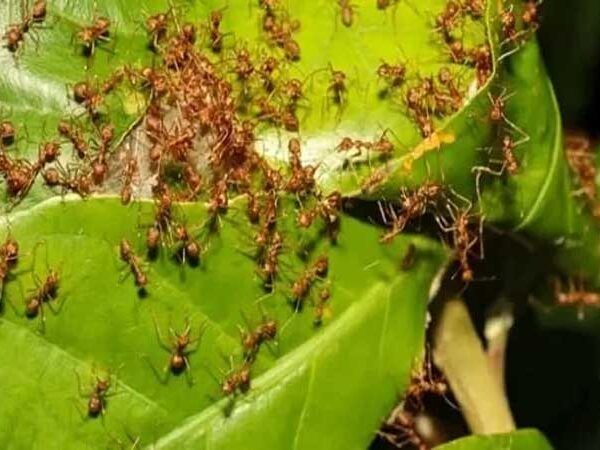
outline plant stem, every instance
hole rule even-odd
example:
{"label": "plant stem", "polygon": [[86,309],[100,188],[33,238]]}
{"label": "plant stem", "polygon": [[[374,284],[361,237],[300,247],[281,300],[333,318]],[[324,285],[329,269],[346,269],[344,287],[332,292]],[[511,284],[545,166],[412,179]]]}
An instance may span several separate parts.
{"label": "plant stem", "polygon": [[488,434],[513,431],[516,427],[503,389],[490,365],[489,360],[477,335],[465,304],[459,299],[448,300],[442,307],[433,334],[433,355],[436,365],[443,371],[462,410],[463,415],[472,433],[477,434]]}

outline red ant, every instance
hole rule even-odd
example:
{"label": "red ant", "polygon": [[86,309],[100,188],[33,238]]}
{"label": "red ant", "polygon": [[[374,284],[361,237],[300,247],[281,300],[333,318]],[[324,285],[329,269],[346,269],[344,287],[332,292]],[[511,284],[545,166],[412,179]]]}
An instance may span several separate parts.
{"label": "red ant", "polygon": [[449,226],[447,222],[443,217],[436,216],[436,220],[443,232],[452,233],[452,238],[455,254],[462,272],[461,277],[463,282],[468,283],[474,281],[474,273],[469,260],[469,256],[473,247],[479,242],[480,244],[480,257],[483,258],[483,251],[481,239],[483,231],[483,217],[479,217],[479,230],[477,235],[472,232],[471,227],[474,217],[470,212],[472,205],[465,199],[468,203],[467,208],[461,209],[449,202],[448,209],[453,223]]}
{"label": "red ant", "polygon": [[338,0],[338,4],[341,9],[341,18],[342,24],[346,27],[351,27],[353,23],[354,17],[354,6],[350,2],[350,0]]}
{"label": "red ant", "polygon": [[83,54],[87,57],[93,56],[97,45],[101,42],[110,42],[110,27],[111,23],[109,18],[100,16],[95,18],[91,24],[83,27],[77,32],[76,37],[82,47]]}
{"label": "red ant", "polygon": [[185,264],[186,258],[191,266],[196,266],[199,262],[201,254],[201,248],[198,242],[190,236],[186,228],[182,225],[177,225],[174,233],[176,241],[180,244],[176,255],[177,259]]}
{"label": "red ant", "polygon": [[523,5],[523,12],[521,17],[523,22],[525,26],[535,31],[539,28],[540,22],[539,12],[538,8],[540,5],[540,1],[536,0],[526,0]]}
{"label": "red ant", "polygon": [[120,195],[122,204],[126,205],[130,203],[133,193],[132,184],[134,178],[138,172],[138,167],[137,160],[133,158],[129,158],[127,162],[124,165],[122,171],[122,186]]}
{"label": "red ant", "polygon": [[185,371],[188,384],[193,385],[193,379],[191,373],[191,366],[189,360],[189,356],[196,351],[203,334],[206,330],[205,325],[201,326],[197,337],[191,339],[191,325],[187,320],[183,332],[179,333],[175,332],[172,328],[169,328],[169,341],[165,341],[160,331],[157,321],[153,317],[155,330],[158,342],[163,349],[170,353],[169,361],[162,371],[163,375],[161,378],[152,364],[151,366],[155,373],[163,384],[167,382],[169,374],[179,375]]}
{"label": "red ant", "polygon": [[213,52],[217,53],[221,51],[223,42],[223,35],[220,29],[221,24],[223,16],[222,10],[216,10],[210,12],[208,22],[208,26],[210,38],[210,46]]}
{"label": "red ant", "polygon": [[324,288],[320,290],[318,298],[314,308],[314,313],[313,326],[317,327],[321,326],[323,321],[323,317],[325,313],[327,306],[326,306],[329,301],[331,294],[328,288]]}
{"label": "red ant", "polygon": [[301,228],[309,228],[313,223],[315,218],[320,215],[323,219],[327,226],[331,226],[335,224],[339,221],[339,213],[342,207],[342,196],[340,192],[334,191],[322,200],[320,200],[314,208],[302,210],[298,213],[297,222]]}
{"label": "red ant", "polygon": [[457,23],[461,19],[462,13],[462,9],[460,4],[455,1],[451,0],[446,3],[444,11],[437,16],[435,20],[436,24],[436,31],[440,32],[446,42],[450,42],[452,39],[452,32]]}
{"label": "red ant", "polygon": [[333,67],[330,67],[331,74],[330,83],[327,89],[328,95],[329,93],[335,104],[341,105],[345,104],[347,90],[346,81],[346,74],[339,70],[334,70]]}
{"label": "red ant", "polygon": [[270,93],[274,90],[275,86],[275,81],[273,75],[279,66],[279,62],[274,56],[270,56],[265,58],[258,70],[259,75],[262,81],[264,87],[266,91]]}
{"label": "red ant", "polygon": [[17,241],[7,237],[5,241],[0,247],[0,301],[2,300],[4,291],[5,284],[11,273],[18,263],[19,253],[19,246]]}
{"label": "red ant", "polygon": [[276,339],[278,327],[276,321],[264,319],[262,323],[255,327],[255,329],[251,331],[240,328],[241,339],[245,360],[252,363],[255,359],[263,343]]}
{"label": "red ant", "polygon": [[167,34],[168,28],[168,19],[169,13],[158,13],[147,18],[145,24],[147,32],[150,38],[149,46],[151,50],[158,51],[160,43],[164,40]]}
{"label": "red ant", "polygon": [[396,88],[402,85],[405,80],[406,76],[406,66],[403,64],[397,64],[393,65],[385,62],[382,62],[377,70],[377,75],[388,83],[389,87]]}
{"label": "red ant", "polygon": [[238,393],[245,393],[250,389],[251,379],[251,367],[250,363],[246,362],[243,363],[240,368],[236,369],[233,368],[233,362],[230,362],[231,367],[230,371],[226,374],[221,384],[221,391],[226,396],[235,395]]}
{"label": "red ant", "polygon": [[103,97],[86,81],[76,83],[73,87],[73,98],[75,102],[84,106],[89,115],[93,118],[97,117],[99,108],[103,102]]}
{"label": "red ant", "polygon": [[580,190],[576,191],[576,195],[583,194],[594,207],[597,199],[596,176],[595,155],[592,151],[590,141],[586,136],[576,135],[567,135],[565,142],[565,149],[568,163],[571,169],[577,177],[577,181],[580,186]]}
{"label": "red ant", "polygon": [[484,13],[485,9],[485,5],[483,0],[465,0],[462,5],[462,9],[465,13],[469,15],[474,19],[478,19],[482,17]]}
{"label": "red ant", "polygon": [[86,157],[89,150],[89,145],[84,138],[82,132],[76,127],[65,120],[61,120],[58,125],[57,129],[60,135],[64,137],[70,141],[79,159],[83,159]]}
{"label": "red ant", "polygon": [[57,299],[60,280],[60,277],[57,271],[50,270],[43,282],[36,278],[36,282],[39,286],[35,292],[30,296],[26,302],[25,309],[25,315],[29,318],[34,318],[39,315],[41,319],[41,329],[44,330],[45,320],[44,306],[48,306],[54,314],[58,314],[64,304],[64,300],[56,310],[51,306],[51,302]]}
{"label": "red ant", "polygon": [[378,435],[397,448],[401,448],[409,444],[417,450],[430,450],[431,447],[427,444],[417,431],[413,414],[407,411],[395,411],[393,417],[383,425],[383,429],[378,431]]}
{"label": "red ant", "polygon": [[13,144],[15,140],[16,133],[16,129],[12,122],[8,121],[2,121],[0,124],[0,149],[4,146],[9,146]]}
{"label": "red ant", "polygon": [[445,397],[449,390],[447,382],[443,378],[443,376],[436,371],[434,377],[434,369],[431,362],[431,356],[427,353],[426,359],[420,367],[413,370],[409,386],[405,396],[405,404],[412,410],[419,411],[423,409],[422,399],[424,395],[430,394]]}
{"label": "red ant", "polygon": [[586,306],[600,306],[600,293],[594,292],[586,291],[581,280],[577,283],[570,279],[569,282],[568,291],[563,291],[560,279],[555,278],[554,283],[555,298],[559,305],[567,306],[571,305]]}
{"label": "red ant", "polygon": [[487,81],[492,74],[493,66],[493,62],[491,48],[486,43],[472,50],[470,56],[475,66],[477,79],[478,83],[478,87],[482,87]]}
{"label": "red ant", "polygon": [[585,290],[583,280],[573,280],[571,277],[568,281],[568,291],[563,290],[561,281],[558,277],[554,279],[554,294],[556,302],[559,306],[572,306],[577,308],[579,321],[584,319],[584,307],[600,307],[600,293]]}
{"label": "red ant", "polygon": [[111,373],[107,378],[101,378],[96,375],[91,392],[85,392],[82,388],[81,381],[78,373],[75,371],[77,377],[79,394],[81,397],[88,398],[86,415],[82,414],[83,417],[96,418],[105,414],[108,397],[117,393],[108,394],[113,384]]}
{"label": "red ant", "polygon": [[144,289],[148,282],[147,276],[142,269],[140,262],[139,257],[135,254],[131,244],[128,240],[122,238],[120,245],[120,259],[124,262],[129,266],[130,270],[134,277],[134,282],[137,287],[141,289]]}
{"label": "red ant", "polygon": [[329,270],[329,261],[327,256],[321,256],[293,282],[291,287],[292,303],[296,311],[301,310],[316,280],[324,279],[327,275]]}
{"label": "red ant", "polygon": [[[395,209],[390,205],[388,211],[392,219],[391,230],[387,232],[381,237],[380,241],[384,243],[389,243],[399,234],[403,231],[408,222],[422,216],[427,212],[427,208],[431,206],[436,206],[443,194],[443,189],[441,185],[431,182],[418,187],[415,191],[411,192],[403,191],[400,202],[401,210],[400,214],[396,213]],[[387,220],[386,215],[379,203],[380,210],[385,222]]]}

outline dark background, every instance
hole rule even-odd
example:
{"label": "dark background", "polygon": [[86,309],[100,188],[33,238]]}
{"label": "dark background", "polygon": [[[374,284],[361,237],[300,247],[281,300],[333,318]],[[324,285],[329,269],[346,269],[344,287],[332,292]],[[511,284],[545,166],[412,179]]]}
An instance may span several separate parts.
{"label": "dark background", "polygon": [[[564,331],[542,329],[531,312],[525,312],[512,330],[507,355],[507,387],[512,410],[520,428],[529,426],[541,429],[550,439],[557,450],[600,450],[600,338],[600,329],[596,336]],[[543,5],[543,17],[539,39],[545,62],[557,96],[565,129],[586,133],[596,140],[600,138],[600,0],[546,0]]]}

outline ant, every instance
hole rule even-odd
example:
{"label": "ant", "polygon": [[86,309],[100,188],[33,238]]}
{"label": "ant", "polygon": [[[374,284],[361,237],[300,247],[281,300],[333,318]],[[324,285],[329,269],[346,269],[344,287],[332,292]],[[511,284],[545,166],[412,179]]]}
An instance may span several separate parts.
{"label": "ant", "polygon": [[17,241],[7,237],[5,241],[0,247],[0,300],[2,300],[5,285],[5,281],[9,278],[11,271],[15,268],[18,263],[19,253],[19,246]]}
{"label": "ant", "polygon": [[340,105],[344,105],[347,91],[346,80],[346,74],[339,70],[335,70],[330,65],[330,70],[331,74],[330,83],[327,89],[328,95],[329,93],[334,103]]}
{"label": "ant", "polygon": [[210,38],[210,46],[213,52],[218,53],[222,50],[223,37],[224,36],[221,32],[220,28],[223,17],[223,14],[221,10],[216,10],[209,13],[208,26]]}
{"label": "ant", "polygon": [[75,102],[84,106],[89,115],[93,118],[97,117],[99,106],[103,103],[103,98],[88,82],[85,81],[76,83],[73,87],[73,98]]}
{"label": "ant", "polygon": [[431,447],[427,444],[417,431],[414,416],[409,411],[394,411],[393,417],[383,425],[381,430],[376,433],[392,445],[398,448],[404,447],[408,444],[418,450],[430,450]]}
{"label": "ant", "polygon": [[83,27],[77,32],[76,37],[82,47],[82,49],[84,56],[89,57],[93,56],[97,45],[101,42],[110,42],[110,31],[111,21],[106,17],[101,16],[95,18],[92,24]]}
{"label": "ant", "polygon": [[83,136],[82,132],[72,124],[65,120],[61,120],[57,126],[57,130],[61,136],[69,140],[71,143],[75,152],[79,159],[83,159],[86,157],[89,150],[89,145]]}
{"label": "ant", "polygon": [[253,331],[245,330],[240,327],[241,340],[245,358],[248,363],[254,361],[263,343],[274,340],[277,335],[278,327],[276,321],[263,319],[263,322],[256,327]]}
{"label": "ant", "polygon": [[538,8],[540,5],[540,0],[526,0],[523,5],[523,10],[521,18],[525,26],[535,31],[539,28],[540,22],[539,12]]}
{"label": "ant", "polygon": [[381,78],[386,81],[391,88],[396,88],[402,85],[405,80],[406,76],[406,66],[403,64],[390,64],[383,61],[379,66],[377,70],[377,75]]}
{"label": "ant", "polygon": [[342,208],[343,197],[339,191],[334,191],[322,200],[313,208],[299,211],[297,219],[298,225],[302,228],[309,228],[312,224],[319,214],[329,227],[339,222],[339,213]]}
{"label": "ant", "polygon": [[236,369],[232,368],[234,363],[230,362],[231,367],[230,371],[226,374],[221,384],[221,391],[226,396],[235,395],[238,393],[245,393],[250,389],[251,379],[251,365],[247,362],[243,363],[240,368]]}
{"label": "ant", "polygon": [[167,364],[163,370],[163,375],[162,379],[156,371],[153,365],[151,366],[155,373],[163,384],[167,382],[169,374],[178,375],[185,372],[189,386],[193,384],[193,379],[191,373],[191,366],[189,360],[189,356],[196,351],[200,341],[203,335],[206,330],[206,326],[202,325],[196,338],[191,338],[191,325],[187,319],[184,330],[180,333],[175,332],[172,328],[169,328],[169,341],[165,341],[160,331],[156,318],[153,318],[157,339],[161,347],[171,354]]}
{"label": "ant", "polygon": [[158,13],[147,18],[145,24],[147,32],[150,38],[149,47],[151,50],[155,52],[159,50],[159,45],[165,38],[167,34],[168,28],[168,13]]}
{"label": "ant", "polygon": [[292,303],[296,311],[301,310],[304,303],[309,294],[314,283],[318,279],[322,279],[327,276],[329,269],[329,262],[327,256],[320,256],[313,265],[304,271],[293,283],[291,287],[292,297]]}
{"label": "ant", "polygon": [[263,61],[258,70],[259,75],[262,81],[264,89],[269,93],[273,91],[275,87],[275,82],[272,76],[279,66],[279,61],[275,57],[269,56]]}
{"label": "ant", "polygon": [[12,122],[8,121],[2,121],[0,124],[0,148],[3,146],[9,146],[13,144],[15,140],[16,134],[16,129]]}
{"label": "ant", "polygon": [[244,82],[248,80],[254,72],[255,68],[252,62],[250,54],[247,49],[243,48],[237,51],[236,50],[235,61],[235,66],[234,70],[237,75],[238,79]]}
{"label": "ant", "polygon": [[529,138],[527,136],[517,142],[512,138],[510,134],[504,134],[501,140],[501,149],[502,161],[490,160],[490,162],[501,162],[501,166],[499,170],[495,170],[489,167],[481,166],[473,167],[472,171],[477,172],[476,183],[477,193],[480,197],[480,178],[483,173],[487,173],[496,176],[502,176],[505,170],[511,175],[517,174],[520,168],[520,164],[514,152],[517,147],[527,142]]}
{"label": "ant", "polygon": [[470,53],[470,57],[475,65],[478,87],[482,87],[487,81],[492,74],[493,64],[492,54],[490,46],[487,43],[473,49]]}
{"label": "ant", "polygon": [[185,264],[186,258],[191,266],[195,266],[199,263],[201,252],[200,244],[196,240],[191,238],[186,228],[182,224],[175,227],[174,235],[176,240],[180,243],[180,245],[176,255],[177,259]]}
{"label": "ant", "polygon": [[436,369],[435,373],[431,360],[431,356],[427,355],[426,360],[423,365],[412,372],[410,383],[405,398],[405,402],[411,409],[419,411],[423,409],[422,399],[424,395],[430,394],[445,397],[448,392],[448,384],[438,372]]}
{"label": "ant", "polygon": [[483,0],[465,0],[462,5],[462,10],[472,18],[476,20],[481,18],[483,15],[485,10],[485,6]]}
{"label": "ant", "polygon": [[386,175],[385,171],[381,170],[376,170],[362,180],[360,188],[363,194],[371,194],[386,180]]}
{"label": "ant", "polygon": [[502,93],[496,97],[493,97],[491,93],[488,92],[488,96],[491,104],[491,106],[489,114],[489,118],[492,123],[498,123],[501,121],[507,121],[507,118],[505,114],[506,101],[512,97],[515,93],[507,94],[505,89],[504,89]]}
{"label": "ant", "polygon": [[446,43],[446,48],[452,62],[458,64],[462,64],[466,63],[467,59],[467,54],[463,44],[460,40],[456,39],[452,39]]}
{"label": "ant", "polygon": [[139,257],[135,254],[130,242],[126,239],[122,239],[120,243],[120,257],[122,261],[126,263],[129,267],[134,277],[134,282],[137,287],[143,290],[147,284],[148,280],[147,276],[142,269],[140,263]]}
{"label": "ant", "polygon": [[[474,273],[469,260],[469,256],[473,247],[479,242],[482,246],[480,239],[483,232],[483,225],[484,217],[479,217],[479,230],[478,234],[474,234],[471,230],[471,224],[474,217],[471,213],[472,204],[465,199],[468,203],[467,207],[462,209],[454,205],[450,201],[447,207],[453,222],[452,225],[448,225],[443,217],[435,217],[438,224],[442,230],[447,233],[452,233],[452,239],[456,257],[462,272],[461,277],[463,282],[468,283],[474,281]],[[481,246],[480,253],[480,257],[483,257],[483,249]]]}
{"label": "ant", "polygon": [[451,0],[446,3],[444,11],[437,16],[435,20],[436,27],[436,31],[440,32],[446,42],[450,42],[452,39],[452,31],[460,19],[462,14],[462,9],[460,4],[455,1]]}
{"label": "ant", "polygon": [[346,27],[351,27],[353,23],[354,17],[354,7],[349,0],[338,0],[338,4],[341,9],[341,18],[342,24]]}
{"label": "ant", "polygon": [[577,181],[580,186],[580,190],[576,191],[576,195],[584,194],[592,205],[596,203],[597,190],[595,181],[597,170],[594,162],[595,156],[591,148],[591,142],[587,137],[575,134],[571,134],[566,136],[565,145],[567,160],[571,169],[577,177]]}
{"label": "ant", "polygon": [[331,296],[330,290],[326,287],[320,290],[319,295],[317,302],[314,307],[314,313],[313,326],[317,327],[321,326],[323,321],[323,317],[325,314],[327,304]]}
{"label": "ant", "polygon": [[[259,272],[263,278],[264,286],[268,289],[272,289],[278,271],[279,261],[279,256],[283,248],[283,237],[277,230],[271,234],[268,244],[265,241],[265,254],[260,265]],[[268,232],[268,227],[264,229]]]}
{"label": "ant", "polygon": [[82,388],[81,381],[78,373],[75,371],[78,382],[78,388],[80,396],[83,397],[88,398],[87,407],[87,417],[92,418],[96,418],[105,414],[107,403],[107,399],[109,395],[113,395],[117,393],[109,394],[109,391],[112,385],[111,374],[106,378],[101,378],[96,375],[91,392],[85,392]]}
{"label": "ant", "polygon": [[560,279],[555,278],[554,283],[554,290],[556,301],[559,305],[564,306],[576,305],[580,307],[587,306],[593,306],[597,307],[600,306],[600,293],[587,291],[584,288],[582,281],[576,282],[571,279],[569,281],[568,291],[563,291]]}
{"label": "ant", "polygon": [[[435,206],[440,198],[443,194],[443,189],[440,184],[429,182],[419,187],[413,192],[404,191],[401,196],[400,204],[401,208],[401,213],[397,214],[393,207],[389,205],[389,213],[392,219],[392,223],[391,230],[386,233],[381,237],[380,241],[384,243],[389,243],[399,234],[403,231],[408,222],[422,216],[426,213],[428,207],[432,205]],[[381,204],[379,204],[381,214],[385,221],[387,221],[386,215],[382,208]]]}
{"label": "ant", "polygon": [[35,292],[27,299],[25,306],[25,316],[31,319],[36,317],[39,315],[41,319],[42,332],[46,321],[44,310],[44,306],[48,306],[54,314],[58,314],[64,304],[64,300],[55,311],[51,305],[51,302],[57,298],[59,285],[60,281],[60,277],[57,271],[50,270],[43,282],[36,278],[36,282],[39,286]]}
{"label": "ant", "polygon": [[120,194],[121,202],[124,206],[130,203],[133,194],[132,183],[134,178],[138,172],[138,165],[137,160],[133,158],[129,158],[127,162],[124,165],[122,171],[122,186]]}
{"label": "ant", "polygon": [[502,143],[502,152],[504,160],[504,166],[510,175],[514,175],[518,172],[519,168],[519,163],[514,154],[514,150],[518,144],[514,142],[510,135],[507,134],[503,136]]}

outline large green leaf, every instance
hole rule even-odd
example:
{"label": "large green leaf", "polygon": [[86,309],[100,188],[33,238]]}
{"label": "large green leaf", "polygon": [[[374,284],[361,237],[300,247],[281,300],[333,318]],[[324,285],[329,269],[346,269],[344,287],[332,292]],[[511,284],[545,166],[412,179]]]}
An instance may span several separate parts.
{"label": "large green leaf", "polygon": [[543,435],[537,431],[532,429],[526,429],[504,434],[485,436],[472,436],[460,439],[434,448],[441,450],[537,450],[551,450],[552,447]]}
{"label": "large green leaf", "polygon": [[[378,232],[369,225],[345,217],[338,243],[293,231],[293,217],[288,220],[284,253],[281,258],[281,278],[274,293],[265,297],[250,253],[252,230],[246,224],[244,202],[235,201],[217,234],[205,234],[197,227],[196,233],[207,247],[198,268],[178,266],[164,250],[158,261],[149,266],[147,295],[140,299],[131,277],[119,283],[121,276],[127,272],[118,259],[118,242],[126,236],[140,253],[144,247],[137,230],[151,212],[149,203],[123,210],[117,199],[84,200],[49,201],[11,218],[9,234],[21,244],[20,270],[4,286],[0,332],[3,351],[0,360],[0,381],[3,387],[3,400],[0,404],[0,444],[3,449],[43,448],[48,449],[103,448],[140,437],[141,443],[162,448],[360,448],[368,443],[380,420],[407,386],[409,371],[423,344],[426,305],[433,279],[445,261],[444,253],[437,244],[419,237],[404,237],[389,248],[378,244]],[[263,348],[252,370],[253,380],[250,391],[233,401],[222,398],[216,379],[229,368],[229,354],[239,366],[241,350],[238,326],[246,327],[244,316],[255,326],[261,319],[261,312],[280,323],[279,344]],[[330,270],[324,285],[329,285],[332,295],[322,328],[314,327],[311,302],[298,313],[290,306],[290,284],[305,266],[295,253],[307,249],[309,262],[322,254],[329,254]],[[152,370],[161,370],[169,357],[156,340],[153,316],[165,335],[169,324],[179,331],[189,319],[195,336],[203,323],[207,327],[196,353],[190,356],[194,384],[190,387],[184,375],[171,377],[163,385]],[[57,304],[65,305],[54,315],[47,307],[45,326],[40,328],[41,320],[24,318],[24,294],[35,288],[34,277],[44,278],[48,268],[60,271],[61,280]],[[86,411],[86,400],[78,395],[78,376],[87,391],[95,367],[101,377],[107,370],[118,371],[118,382],[102,419],[83,419],[79,414]],[[416,265],[407,272],[399,271],[398,264],[410,241],[417,246]],[[202,223],[203,209],[196,205],[183,205],[178,213],[190,224]],[[347,425],[337,426],[341,416]]]}

